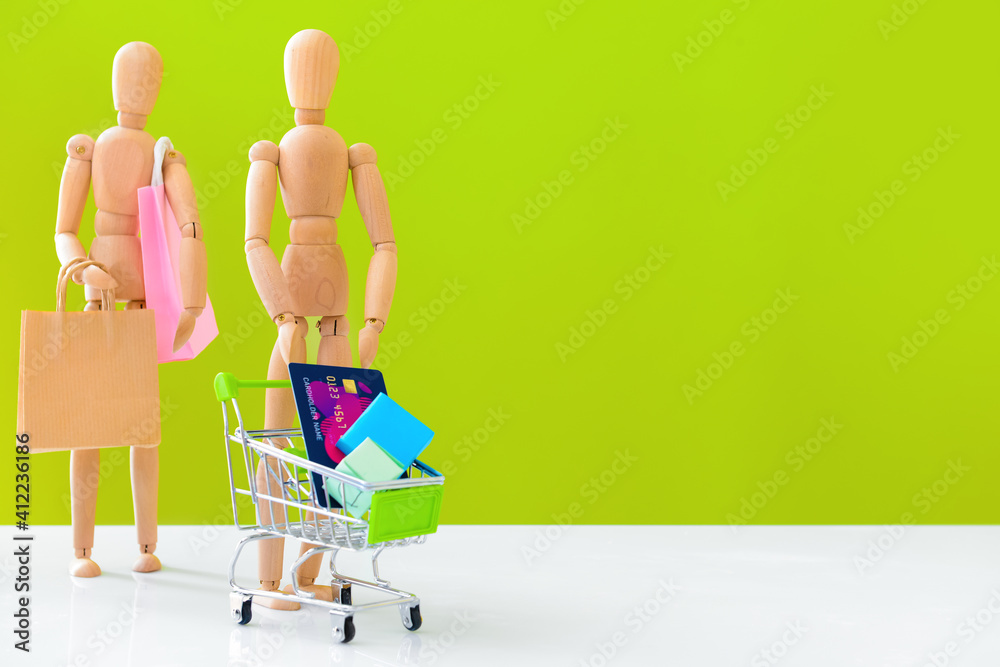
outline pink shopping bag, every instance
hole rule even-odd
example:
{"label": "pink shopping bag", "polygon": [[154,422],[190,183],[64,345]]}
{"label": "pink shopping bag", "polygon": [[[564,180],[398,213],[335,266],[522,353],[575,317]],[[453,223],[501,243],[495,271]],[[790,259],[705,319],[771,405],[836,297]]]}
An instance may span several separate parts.
{"label": "pink shopping bag", "polygon": [[162,173],[163,154],[172,147],[168,139],[164,136],[156,143],[152,185],[138,189],[140,237],[147,308],[153,310],[155,317],[158,362],[192,360],[219,334],[211,302],[207,296],[205,309],[197,319],[194,330],[189,340],[177,353],[173,353],[173,342],[183,305],[181,299],[179,268],[181,233],[165,195]]}

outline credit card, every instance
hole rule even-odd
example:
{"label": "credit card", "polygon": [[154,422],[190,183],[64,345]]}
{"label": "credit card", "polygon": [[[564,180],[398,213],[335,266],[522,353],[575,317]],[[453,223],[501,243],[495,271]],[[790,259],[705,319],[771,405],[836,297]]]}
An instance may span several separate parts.
{"label": "credit card", "polygon": [[[288,369],[299,419],[309,460],[334,469],[346,454],[337,447],[337,442],[341,437],[380,393],[387,393],[382,374],[377,370],[310,364],[290,363]],[[312,488],[317,502],[323,507],[340,507],[336,501],[328,501],[321,476],[314,472]]]}

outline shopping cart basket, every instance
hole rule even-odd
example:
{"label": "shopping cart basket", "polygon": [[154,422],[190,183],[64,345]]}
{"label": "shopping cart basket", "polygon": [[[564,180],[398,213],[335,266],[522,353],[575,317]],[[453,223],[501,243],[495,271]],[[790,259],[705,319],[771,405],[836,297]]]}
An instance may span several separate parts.
{"label": "shopping cart basket", "polygon": [[[333,638],[348,643],[355,635],[353,616],[358,611],[397,604],[404,627],[415,632],[422,623],[418,596],[391,587],[379,574],[378,559],[385,549],[423,543],[437,528],[444,478],[439,472],[416,460],[402,479],[372,484],[282,450],[281,446],[302,438],[302,429],[247,429],[238,402],[240,388],[289,388],[290,381],[242,381],[227,373],[219,373],[215,379],[215,392],[222,405],[234,521],[238,530],[252,532],[238,543],[229,566],[231,616],[241,625],[250,622],[253,596],[290,599],[328,609],[333,623]],[[294,597],[281,592],[247,588],[236,584],[236,564],[245,547],[254,541],[291,537],[316,545],[297,559],[290,570]],[[318,599],[314,593],[298,588],[297,570],[309,557],[330,551],[329,566],[333,584],[339,585],[340,595],[331,602]],[[338,571],[334,562],[340,549],[370,552],[374,582],[351,577]],[[352,488],[360,493],[373,492],[370,509],[360,517],[353,517],[342,509],[329,507],[326,490],[339,485],[340,498],[346,498],[345,489]],[[237,504],[237,495],[249,496],[255,507],[255,525],[241,525]],[[378,600],[361,604],[352,604],[352,586],[377,592]],[[258,487],[255,473],[262,460],[267,471],[263,488]],[[236,472],[241,461],[246,471],[246,489]],[[270,503],[270,520],[264,520],[260,503]],[[236,418],[236,428],[230,432],[229,403]],[[234,444],[240,445],[242,460],[233,455]],[[315,484],[313,479],[322,479],[323,485]]]}

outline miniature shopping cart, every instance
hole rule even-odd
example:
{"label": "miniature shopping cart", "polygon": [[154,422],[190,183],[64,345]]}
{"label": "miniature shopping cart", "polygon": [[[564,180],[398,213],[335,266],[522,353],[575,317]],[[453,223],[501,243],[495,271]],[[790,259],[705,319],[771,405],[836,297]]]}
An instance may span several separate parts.
{"label": "miniature shopping cart", "polygon": [[[239,542],[229,566],[231,614],[240,625],[250,622],[252,599],[254,595],[295,601],[328,609],[333,622],[333,639],[349,643],[355,634],[353,616],[358,611],[397,604],[405,627],[414,632],[422,623],[418,596],[394,588],[379,575],[378,558],[388,548],[420,544],[437,529],[444,478],[439,472],[416,460],[401,479],[385,482],[369,483],[284,451],[280,447],[303,437],[300,429],[247,429],[237,401],[240,388],[289,388],[290,381],[241,381],[226,372],[215,377],[215,393],[222,404],[234,521],[238,530],[253,532]],[[315,545],[300,556],[290,570],[294,597],[280,592],[246,588],[235,583],[236,564],[245,547],[253,541],[290,537]],[[340,595],[331,602],[318,599],[314,593],[298,588],[297,569],[312,556],[330,551],[329,567],[333,583],[340,586]],[[370,551],[374,582],[346,576],[336,569],[335,559],[340,550]],[[345,509],[335,508],[325,492],[337,484],[341,498],[346,498],[345,489],[353,489],[360,493],[373,492],[370,509],[360,517],[352,517]],[[255,507],[256,525],[241,525],[237,504],[237,494],[250,497]],[[377,592],[378,600],[361,604],[352,604],[352,586]],[[240,445],[247,483],[242,489],[239,454],[233,455],[234,443]],[[259,485],[255,474],[262,462],[266,473],[264,486]],[[230,432],[229,402],[236,417],[236,428]]]}

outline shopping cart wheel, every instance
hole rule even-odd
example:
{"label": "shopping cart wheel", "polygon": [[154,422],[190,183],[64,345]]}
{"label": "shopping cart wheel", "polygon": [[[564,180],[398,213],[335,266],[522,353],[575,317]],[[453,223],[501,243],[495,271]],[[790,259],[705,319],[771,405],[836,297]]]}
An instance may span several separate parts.
{"label": "shopping cart wheel", "polygon": [[341,643],[348,643],[355,637],[355,628],[353,620],[353,616],[341,616],[331,612],[333,623],[333,639]]}
{"label": "shopping cart wheel", "polygon": [[400,606],[400,612],[404,627],[411,631],[415,631],[421,627],[422,621],[419,604],[411,606]]}
{"label": "shopping cart wheel", "polygon": [[252,615],[252,596],[236,593],[231,593],[231,612],[234,619],[239,625],[245,625],[250,622]]}
{"label": "shopping cart wheel", "polygon": [[343,605],[347,605],[348,606],[352,604],[352,588],[350,582],[345,582],[340,585],[340,589],[338,602]]}

